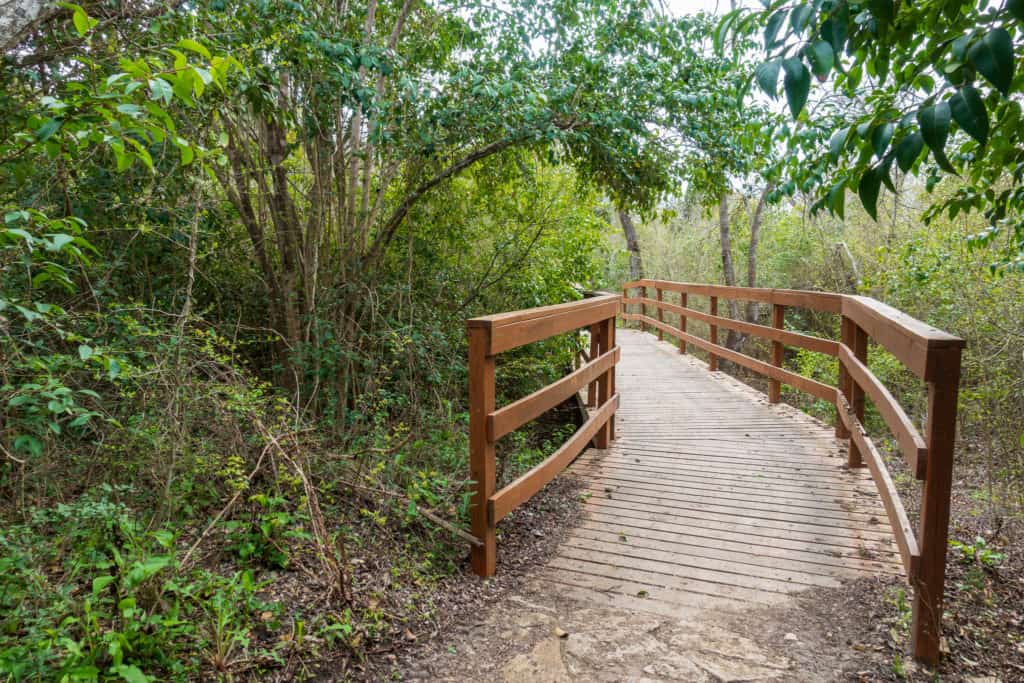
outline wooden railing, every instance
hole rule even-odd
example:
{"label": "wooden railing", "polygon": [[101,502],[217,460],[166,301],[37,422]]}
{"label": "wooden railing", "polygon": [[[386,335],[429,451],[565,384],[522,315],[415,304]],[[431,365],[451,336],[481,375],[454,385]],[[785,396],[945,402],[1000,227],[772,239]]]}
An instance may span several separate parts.
{"label": "wooden railing", "polygon": [[[607,294],[570,303],[476,318],[467,321],[469,342],[470,473],[474,486],[471,512],[472,532],[479,542],[472,550],[472,568],[479,576],[492,576],[496,569],[495,527],[498,521],[535,494],[563,470],[593,440],[596,447],[605,448],[614,437],[614,416],[619,399],[615,391],[615,369],[620,352],[615,342],[615,322],[621,300],[620,296]],[[495,408],[495,361],[498,354],[527,344],[585,327],[590,329],[592,352],[588,362],[558,381],[499,409]],[[596,409],[572,437],[549,457],[505,487],[496,491],[495,441],[561,403],[591,383],[596,383]]]}
{"label": "wooden railing", "polygon": [[[848,466],[868,467],[884,505],[908,580],[915,589],[912,635],[915,658],[933,664],[940,658],[941,622],[960,365],[964,341],[925,324],[871,298],[820,292],[736,287],[651,280],[640,280],[624,284],[623,319],[640,321],[642,328],[652,327],[662,340],[666,334],[678,340],[681,354],[691,345],[708,352],[710,370],[717,370],[719,359],[725,359],[769,377],[769,402],[779,402],[781,384],[787,384],[837,406],[837,436],[848,440]],[[928,385],[928,411],[924,437],[919,433],[902,407],[867,366],[868,340],[885,349]],[[892,434],[911,471],[923,484],[917,537],[880,452],[863,428],[865,399],[870,399]],[[839,387],[833,387],[782,368],[784,346],[794,346],[838,358]],[[841,339],[837,341],[784,330],[785,312],[791,306],[840,315]],[[773,346],[769,363],[718,344],[719,327],[770,340]],[[719,298],[765,303],[771,306],[771,326],[718,316]],[[686,331],[688,318],[708,323],[708,340]],[[689,296],[708,297],[708,313],[690,308]],[[664,323],[665,311],[680,315],[678,328]],[[665,301],[664,292],[679,293],[679,304]],[[657,310],[657,317],[647,316],[648,306]],[[638,313],[628,313],[629,305],[639,306]],[[640,289],[638,297],[629,296],[631,289]],[[654,289],[655,299],[647,296]]]}

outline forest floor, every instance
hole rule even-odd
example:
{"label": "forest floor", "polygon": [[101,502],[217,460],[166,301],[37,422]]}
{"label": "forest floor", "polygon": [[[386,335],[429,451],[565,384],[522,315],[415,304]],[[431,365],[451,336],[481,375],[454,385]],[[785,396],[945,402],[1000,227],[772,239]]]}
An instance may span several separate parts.
{"label": "forest floor", "polygon": [[[514,569],[496,581],[464,576],[465,587],[446,599],[451,608],[446,628],[403,649],[387,666],[392,677],[420,681],[496,681],[554,683],[577,681],[935,681],[937,673],[914,664],[907,653],[910,597],[899,578],[858,579],[833,589],[813,589],[796,594],[780,605],[744,611],[692,610],[671,617],[565,597],[559,587],[531,577],[545,562],[542,554],[550,551],[569,529],[562,524],[579,518],[573,514],[575,482],[568,475],[544,493],[542,506],[560,511],[555,518],[533,512],[529,528],[519,528],[509,542],[543,538]],[[981,683],[1024,680],[1024,645],[1020,643],[1021,574],[1000,573],[996,590],[971,590],[964,594],[963,582],[971,569],[955,561],[951,564],[949,617],[945,626],[951,649],[937,675],[942,680]]]}

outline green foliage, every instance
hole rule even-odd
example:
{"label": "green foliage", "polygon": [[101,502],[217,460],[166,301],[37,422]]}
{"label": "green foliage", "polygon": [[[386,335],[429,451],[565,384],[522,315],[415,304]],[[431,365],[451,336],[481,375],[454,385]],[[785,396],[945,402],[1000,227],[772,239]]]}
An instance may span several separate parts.
{"label": "green foliage", "polygon": [[289,540],[308,540],[312,536],[302,529],[300,517],[288,510],[287,499],[258,492],[248,498],[253,505],[253,515],[250,521],[234,520],[226,522],[227,538],[226,549],[237,554],[243,562],[253,563],[270,568],[283,569],[288,567],[290,557]]}
{"label": "green foliage", "polygon": [[[757,70],[759,86],[771,97],[775,97],[778,63],[786,67],[785,90],[797,127],[783,131],[790,152],[783,165],[796,184],[820,197],[815,206],[842,216],[841,188],[856,188],[866,212],[876,219],[881,184],[894,192],[893,163],[903,172],[925,176],[931,190],[945,174],[957,176],[958,187],[924,210],[926,222],[966,212],[981,212],[989,225],[970,239],[971,246],[984,247],[1003,236],[992,270],[1024,271],[1024,193],[1022,186],[1021,93],[1024,83],[1019,77],[1024,59],[1019,3],[983,5],[965,1],[930,0],[913,3],[827,1],[814,3],[773,0],[760,10],[738,9],[724,18],[721,26],[744,38],[764,27],[764,49],[768,60]],[[806,63],[821,82],[829,82],[834,95],[822,95],[812,113],[806,110],[808,84]]]}
{"label": "green foliage", "polygon": [[132,682],[196,676],[207,662],[213,662],[228,640],[227,651],[250,651],[248,634],[259,613],[271,607],[256,598],[257,587],[248,572],[226,579],[200,570],[183,575],[175,572],[174,534],[165,530],[150,531],[118,497],[131,491],[105,486],[79,497],[74,503],[33,510],[30,522],[6,526],[0,537],[0,673],[14,680],[124,680]]}
{"label": "green foliage", "polygon": [[949,542],[950,547],[957,551],[964,562],[970,564],[977,564],[985,569],[993,570],[999,567],[1006,558],[1005,554],[990,549],[983,537],[977,536],[973,543],[967,543],[952,539]]}

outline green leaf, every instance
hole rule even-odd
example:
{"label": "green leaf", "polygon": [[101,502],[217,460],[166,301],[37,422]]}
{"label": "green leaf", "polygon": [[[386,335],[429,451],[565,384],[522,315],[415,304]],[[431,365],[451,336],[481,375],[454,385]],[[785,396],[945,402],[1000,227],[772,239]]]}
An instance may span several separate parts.
{"label": "green leaf", "polygon": [[850,128],[842,128],[834,133],[830,140],[829,147],[829,155],[832,162],[836,164],[841,156],[850,132]]}
{"label": "green leaf", "polygon": [[34,244],[36,240],[30,233],[23,229],[19,228],[9,228],[5,230],[6,234],[22,238],[30,248]]}
{"label": "green leaf", "polygon": [[823,22],[819,33],[821,38],[829,42],[833,48],[835,54],[841,53],[845,46],[847,37],[847,33],[848,7],[844,2],[836,11],[835,16],[830,17]]}
{"label": "green leaf", "polygon": [[877,157],[881,158],[886,150],[893,136],[894,130],[894,125],[890,122],[885,122],[874,128],[871,134],[871,139],[874,152]]}
{"label": "green leaf", "polygon": [[81,360],[86,361],[93,355],[94,351],[92,347],[84,344],[78,346],[78,352]]}
{"label": "green leaf", "polygon": [[983,38],[972,45],[967,54],[968,58],[978,71],[998,89],[1004,96],[1008,94],[1014,76],[1014,59],[1012,39],[1007,31],[1001,27],[997,27],[988,32]]}
{"label": "green leaf", "polygon": [[841,220],[845,220],[845,201],[846,189],[844,181],[840,181],[834,185],[829,191],[827,197],[827,202],[830,212],[834,215],[838,216]]}
{"label": "green leaf", "polygon": [[892,23],[894,15],[894,5],[893,0],[871,0],[870,6],[872,15],[875,17],[881,26],[887,26]]}
{"label": "green leaf", "polygon": [[152,100],[163,100],[165,104],[170,104],[173,97],[173,90],[171,85],[166,81],[161,78],[154,78],[149,80],[149,84]]}
{"label": "green leaf", "polygon": [[934,105],[922,108],[918,113],[918,121],[920,125],[924,141],[931,150],[938,165],[944,170],[955,175],[957,172],[950,162],[945,153],[944,148],[949,132],[951,117],[950,105],[946,100]]}
{"label": "green leaf", "polygon": [[75,28],[80,37],[84,37],[98,22],[99,20],[91,19],[82,7],[75,5],[66,5],[64,6],[73,8],[72,20]]}
{"label": "green leaf", "polygon": [[181,158],[181,164],[185,166],[189,165],[194,160],[194,149],[187,143],[183,145],[178,145]]}
{"label": "green leaf", "polygon": [[877,221],[877,204],[880,187],[882,180],[879,169],[872,168],[865,171],[860,180],[858,187],[858,195],[865,210],[870,215],[872,219]]}
{"label": "green leaf", "polygon": [[55,252],[59,252],[66,246],[72,243],[76,239],[74,236],[62,233],[49,235],[51,241],[46,245],[47,251]]}
{"label": "green leaf", "polygon": [[41,441],[35,437],[30,435],[20,435],[14,438],[13,445],[16,451],[26,452],[35,457],[40,456],[43,452],[43,445]]}
{"label": "green leaf", "polygon": [[24,210],[13,210],[5,213],[4,218],[5,224],[9,226],[19,223],[27,223],[30,218],[29,212]]}
{"label": "green leaf", "polygon": [[61,119],[56,119],[52,118],[46,120],[36,131],[36,136],[39,141],[46,141],[59,130],[63,122]]}
{"label": "green leaf", "polygon": [[921,128],[923,140],[933,152],[937,151],[943,152],[948,136],[950,126],[951,114],[948,102],[941,102],[934,105],[929,105],[918,111],[918,122]]}
{"label": "green leaf", "polygon": [[126,576],[126,584],[130,587],[138,585],[152,577],[163,569],[172,564],[173,558],[168,555],[163,556],[152,556],[134,563]]}
{"label": "green leaf", "polygon": [[105,588],[117,579],[113,576],[106,575],[104,576],[99,576],[94,578],[92,584],[92,590],[93,596],[97,596]]}
{"label": "green leaf", "polygon": [[[1012,16],[1019,21],[1024,22],[1024,0],[1007,0],[1007,4],[1006,7]],[[1022,437],[1022,445],[1024,445],[1024,437]]]}
{"label": "green leaf", "polygon": [[184,38],[177,43],[177,46],[199,54],[209,60],[212,56],[208,49],[197,41],[188,38]]}
{"label": "green leaf", "polygon": [[903,172],[907,173],[920,155],[924,145],[923,138],[920,133],[916,132],[902,138],[895,148],[896,159],[899,167]]}
{"label": "green leaf", "polygon": [[811,5],[806,4],[794,7],[790,14],[790,24],[793,30],[798,34],[804,30],[812,11]]}
{"label": "green leaf", "polygon": [[834,64],[834,53],[831,44],[823,40],[819,40],[810,45],[806,51],[807,56],[814,74],[820,81],[824,81],[832,69]]}
{"label": "green leaf", "polygon": [[96,413],[91,412],[80,415],[71,421],[68,426],[74,428],[82,426],[89,422]]}
{"label": "green leaf", "polygon": [[781,60],[777,58],[758,65],[755,69],[755,77],[761,90],[772,99],[776,99],[778,94],[777,88],[779,75],[782,64]]}
{"label": "green leaf", "polygon": [[108,379],[112,381],[117,378],[120,374],[121,368],[118,362],[114,358],[109,358],[107,365],[107,371]]}
{"label": "green leaf", "polygon": [[983,101],[977,90],[972,85],[966,85],[949,99],[950,110],[953,118],[963,130],[982,145],[986,145],[989,129],[989,124],[987,112]]}
{"label": "green leaf", "polygon": [[785,72],[784,85],[786,96],[790,111],[793,117],[797,118],[804,106],[808,96],[810,84],[810,73],[800,58],[788,58],[783,61],[782,65]]}
{"label": "green leaf", "polygon": [[133,665],[128,665],[122,664],[112,667],[112,670],[128,683],[149,683],[153,680],[142,672],[139,668]]}
{"label": "green leaf", "polygon": [[770,50],[774,48],[777,42],[777,37],[780,29],[785,21],[787,13],[785,9],[781,9],[777,11],[768,19],[764,33],[765,50]]}
{"label": "green leaf", "polygon": [[880,176],[883,183],[892,193],[896,194],[897,191],[891,179],[891,173],[892,159],[891,157],[880,166]]}

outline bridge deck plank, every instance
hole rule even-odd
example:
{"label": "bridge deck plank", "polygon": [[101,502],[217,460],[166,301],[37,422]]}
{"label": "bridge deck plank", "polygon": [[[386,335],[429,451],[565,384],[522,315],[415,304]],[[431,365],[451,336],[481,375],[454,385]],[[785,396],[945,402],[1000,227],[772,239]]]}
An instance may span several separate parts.
{"label": "bridge deck plank", "polygon": [[706,608],[738,609],[750,604],[774,604],[794,592],[862,576],[901,574],[898,550],[868,471],[846,469],[845,449],[827,426],[785,405],[771,405],[762,394],[721,373],[709,373],[704,363],[649,334],[619,329],[618,342],[623,349],[616,379],[621,402],[617,415],[617,439],[607,450],[588,449],[569,469],[583,480],[584,517],[544,570],[544,579],[591,601],[622,604],[659,614]]}

